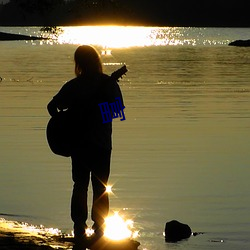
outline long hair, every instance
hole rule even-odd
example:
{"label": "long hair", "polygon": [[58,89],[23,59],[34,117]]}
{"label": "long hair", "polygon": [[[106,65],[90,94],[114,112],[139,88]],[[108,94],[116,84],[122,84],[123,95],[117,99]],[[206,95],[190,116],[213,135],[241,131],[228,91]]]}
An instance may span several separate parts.
{"label": "long hair", "polygon": [[101,73],[103,72],[102,67],[102,65],[99,53],[96,50],[96,49],[91,46],[87,45],[82,45],[77,48],[74,55],[75,65],[75,72],[77,76],[78,76],[82,74],[90,74]]}

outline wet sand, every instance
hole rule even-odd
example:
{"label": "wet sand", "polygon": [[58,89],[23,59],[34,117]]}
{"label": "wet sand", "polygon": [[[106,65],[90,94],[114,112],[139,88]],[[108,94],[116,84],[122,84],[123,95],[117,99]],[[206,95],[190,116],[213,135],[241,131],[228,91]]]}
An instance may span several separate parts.
{"label": "wet sand", "polygon": [[[46,235],[38,230],[37,227],[31,226],[24,223],[20,223],[13,221],[7,221],[3,219],[0,219],[0,249],[6,249],[10,250],[21,249],[34,250],[41,249],[45,250],[54,249],[53,246],[55,247],[57,244],[58,248],[56,249],[62,249],[58,243],[54,239],[51,235],[48,234]],[[63,242],[64,248],[70,248],[70,243],[65,244]]]}
{"label": "wet sand", "polygon": [[17,238],[10,233],[7,233],[0,231],[0,249],[16,250],[17,249],[36,250],[40,249],[42,250],[53,249],[52,247],[46,246],[39,246],[34,243],[29,241],[30,239],[27,240],[30,242],[20,242],[20,241],[16,239]]}
{"label": "wet sand", "polygon": [[25,234],[7,231],[0,227],[0,249],[4,249],[13,250],[20,249],[33,250],[42,249],[46,250],[53,249],[52,247],[44,245],[40,245],[36,243],[38,242],[36,241],[41,240],[37,237],[33,236],[29,236]]}
{"label": "wet sand", "polygon": [[[0,219],[0,249],[17,250],[21,249],[32,250],[39,250],[62,249],[72,249],[74,245],[72,236],[67,236],[62,234],[56,229],[47,229],[42,226],[38,227],[29,225],[25,223],[21,223],[13,221],[8,221],[4,219]],[[90,249],[95,250],[136,250],[140,244],[139,242],[131,240],[126,240],[114,242],[106,239],[103,237],[91,245]],[[55,234],[52,233],[54,230]]]}

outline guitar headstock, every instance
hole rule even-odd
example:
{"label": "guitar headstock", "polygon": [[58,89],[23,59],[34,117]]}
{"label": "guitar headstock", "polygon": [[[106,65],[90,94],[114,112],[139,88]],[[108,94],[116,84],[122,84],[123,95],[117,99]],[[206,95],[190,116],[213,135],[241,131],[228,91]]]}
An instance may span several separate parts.
{"label": "guitar headstock", "polygon": [[126,65],[122,66],[122,67],[111,74],[111,78],[116,81],[120,80],[118,79],[120,78],[128,71]]}

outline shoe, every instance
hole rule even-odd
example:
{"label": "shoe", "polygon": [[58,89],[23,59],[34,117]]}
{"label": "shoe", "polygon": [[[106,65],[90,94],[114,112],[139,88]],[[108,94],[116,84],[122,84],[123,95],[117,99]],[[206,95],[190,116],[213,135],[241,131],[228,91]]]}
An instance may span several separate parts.
{"label": "shoe", "polygon": [[100,228],[96,230],[95,231],[94,233],[96,237],[101,238],[104,234],[104,232],[102,228]]}
{"label": "shoe", "polygon": [[94,244],[102,238],[104,234],[104,232],[102,228],[97,228],[99,229],[95,229],[94,232],[94,233],[91,238],[91,243]]}
{"label": "shoe", "polygon": [[89,247],[90,243],[88,238],[85,234],[80,236],[75,236],[74,239],[74,246],[73,250],[84,250]]}
{"label": "shoe", "polygon": [[75,244],[72,249],[73,250],[86,250],[86,247],[84,246],[80,246],[82,245]]}
{"label": "shoe", "polygon": [[95,234],[101,236],[103,236],[104,232],[104,225],[99,225],[96,223],[94,223],[92,227],[92,229],[93,229]]}
{"label": "shoe", "polygon": [[74,224],[74,250],[85,250],[88,246],[88,242],[87,237],[85,231],[87,227],[88,226],[84,223],[85,224]]}

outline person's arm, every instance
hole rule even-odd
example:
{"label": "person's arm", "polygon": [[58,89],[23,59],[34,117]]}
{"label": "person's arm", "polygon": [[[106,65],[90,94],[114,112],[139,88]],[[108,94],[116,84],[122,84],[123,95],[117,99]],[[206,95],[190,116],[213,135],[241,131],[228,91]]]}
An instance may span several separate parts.
{"label": "person's arm", "polygon": [[57,114],[58,112],[58,110],[54,99],[53,99],[48,103],[47,108],[47,109],[50,115],[53,116]]}
{"label": "person's arm", "polygon": [[69,108],[71,100],[72,93],[72,89],[70,83],[71,81],[63,85],[63,86],[60,90],[47,105],[47,109],[50,115],[52,116],[56,115],[59,111],[64,110]]}

